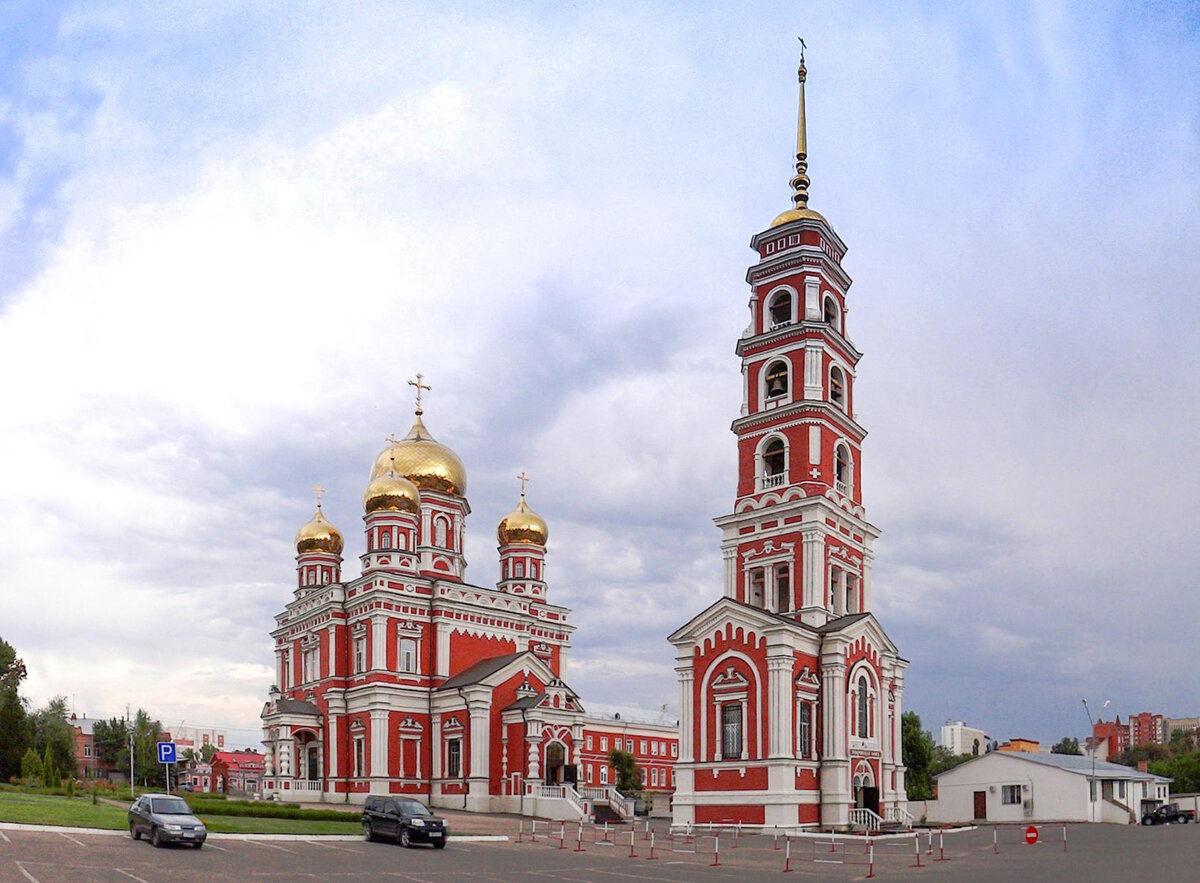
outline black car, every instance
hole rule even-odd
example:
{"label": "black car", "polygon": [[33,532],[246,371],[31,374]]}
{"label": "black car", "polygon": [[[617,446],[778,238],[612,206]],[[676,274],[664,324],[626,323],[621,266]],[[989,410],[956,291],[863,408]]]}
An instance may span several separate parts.
{"label": "black car", "polygon": [[192,812],[190,807],[181,797],[165,794],[147,794],[137,799],[131,806],[128,813],[130,836],[137,841],[145,833],[156,848],[169,843],[187,843],[198,849],[202,847],[207,835],[206,827]]}
{"label": "black car", "polygon": [[394,839],[407,848],[418,842],[430,842],[438,849],[445,848],[447,827],[443,819],[434,815],[424,804],[412,798],[369,796],[365,804],[362,819],[364,838],[370,842],[384,837]]}
{"label": "black car", "polygon": [[1165,824],[1186,824],[1194,820],[1195,814],[1193,810],[1181,810],[1170,804],[1160,806],[1154,810],[1143,815],[1141,822],[1143,826]]}

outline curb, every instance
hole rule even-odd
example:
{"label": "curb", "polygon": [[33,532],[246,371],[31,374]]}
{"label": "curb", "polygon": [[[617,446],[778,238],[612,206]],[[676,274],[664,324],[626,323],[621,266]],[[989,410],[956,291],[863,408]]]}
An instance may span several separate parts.
{"label": "curb", "polygon": [[[278,833],[224,833],[212,832],[207,835],[209,839],[220,840],[289,841],[329,841],[352,842],[364,840],[361,835],[284,834]],[[71,827],[0,822],[0,830],[129,837],[128,831],[123,830]],[[508,842],[511,838],[506,835],[459,835],[449,834],[447,842],[459,843],[476,842]]]}

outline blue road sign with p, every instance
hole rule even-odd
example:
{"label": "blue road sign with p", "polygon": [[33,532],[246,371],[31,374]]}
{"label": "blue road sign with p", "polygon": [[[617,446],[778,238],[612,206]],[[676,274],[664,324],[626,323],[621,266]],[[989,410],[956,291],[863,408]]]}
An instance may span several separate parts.
{"label": "blue road sign with p", "polygon": [[158,742],[157,747],[158,761],[161,763],[176,763],[176,745],[172,742]]}

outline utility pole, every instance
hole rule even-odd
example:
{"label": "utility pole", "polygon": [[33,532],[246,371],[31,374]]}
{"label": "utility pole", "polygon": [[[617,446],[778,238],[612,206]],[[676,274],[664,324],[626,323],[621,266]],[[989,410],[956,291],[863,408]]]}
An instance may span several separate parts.
{"label": "utility pole", "polygon": [[126,717],[129,740],[130,764],[130,775],[131,801],[134,797],[134,742],[133,729],[130,720],[130,711],[128,703],[127,706],[127,713]]}

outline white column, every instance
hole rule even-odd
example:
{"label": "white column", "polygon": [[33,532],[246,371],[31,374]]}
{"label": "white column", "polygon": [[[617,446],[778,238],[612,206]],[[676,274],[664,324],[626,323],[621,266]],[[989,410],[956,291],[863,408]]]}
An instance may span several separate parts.
{"label": "white column", "polygon": [[470,748],[467,807],[471,811],[488,811],[490,801],[490,755],[491,739],[490,724],[491,688],[477,685],[464,689],[464,697],[468,705],[470,736]]}
{"label": "white column", "polygon": [[816,278],[806,278],[805,283],[805,292],[804,315],[806,320],[813,320],[820,321],[823,316],[820,298],[820,280]]}
{"label": "white column", "polygon": [[735,543],[723,549],[723,557],[725,573],[725,596],[729,598],[736,598],[737,592],[737,547]]}
{"label": "white column", "polygon": [[387,763],[388,734],[387,730],[388,716],[388,709],[371,709],[370,715],[370,793],[387,793],[388,772]]}
{"label": "white column", "polygon": [[431,728],[431,762],[432,778],[437,779],[442,777],[442,753],[441,715],[436,713],[432,715]]}
{"label": "white column", "polygon": [[770,743],[768,757],[775,758],[786,758],[792,756],[792,713],[793,703],[790,699],[793,657],[789,647],[771,647],[768,652],[768,718]]}
{"label": "white column", "polygon": [[371,644],[372,648],[371,652],[370,669],[375,670],[386,670],[387,626],[386,616],[380,615],[373,615],[371,619],[372,637]]}
{"label": "white column", "polygon": [[820,530],[805,530],[802,535],[801,588],[804,607],[814,607],[825,609],[824,543]]}
{"label": "white column", "polygon": [[822,400],[824,393],[823,384],[824,354],[821,344],[814,342],[806,346],[805,350],[804,373],[804,398],[808,400]]}
{"label": "white column", "polygon": [[685,663],[676,668],[678,675],[680,691],[680,751],[679,762],[686,763],[695,761],[693,743],[695,728],[695,717],[693,697],[694,687],[694,673],[690,654]]}

